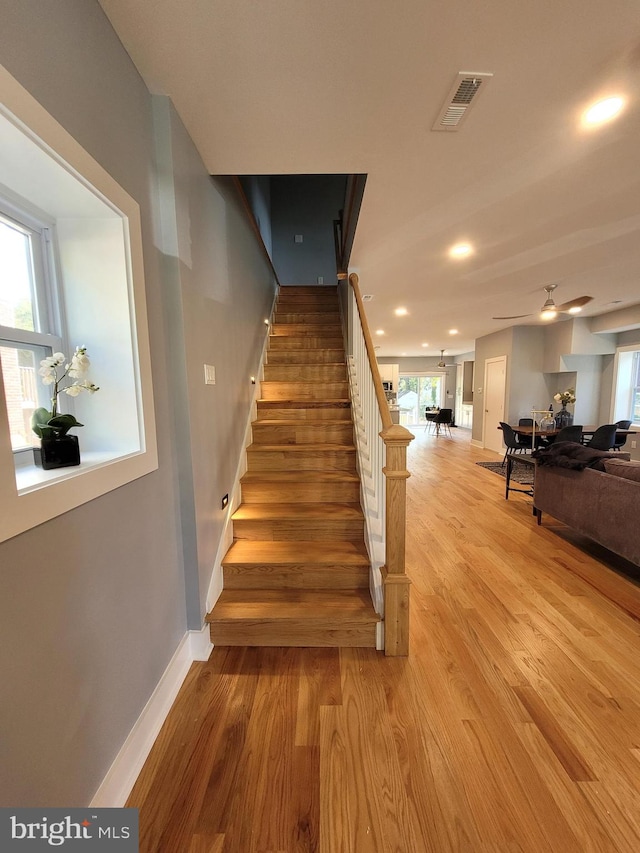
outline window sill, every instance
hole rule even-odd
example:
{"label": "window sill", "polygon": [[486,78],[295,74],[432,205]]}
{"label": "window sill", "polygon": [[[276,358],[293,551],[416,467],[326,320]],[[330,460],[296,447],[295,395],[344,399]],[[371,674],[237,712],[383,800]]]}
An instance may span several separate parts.
{"label": "window sill", "polygon": [[109,452],[83,452],[80,465],[47,470],[38,467],[34,463],[20,466],[16,468],[16,483],[18,495],[22,496],[40,488],[59,482],[75,478],[89,471],[139,455],[140,451],[127,454]]}
{"label": "window sill", "polygon": [[0,479],[0,542],[20,534],[152,472],[159,467],[154,445],[153,450],[137,451],[126,454],[119,452],[83,452],[81,465],[47,471],[32,465],[25,465],[17,468],[15,478]]}

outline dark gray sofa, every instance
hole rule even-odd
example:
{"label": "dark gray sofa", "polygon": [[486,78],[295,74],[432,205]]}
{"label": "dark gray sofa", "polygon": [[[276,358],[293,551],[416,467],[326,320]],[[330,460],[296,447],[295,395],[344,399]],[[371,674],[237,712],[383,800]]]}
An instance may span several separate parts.
{"label": "dark gray sofa", "polygon": [[544,512],[640,567],[640,462],[629,462],[629,453],[610,454],[596,463],[603,471],[590,467],[579,470],[539,462],[536,466],[533,502],[539,525]]}

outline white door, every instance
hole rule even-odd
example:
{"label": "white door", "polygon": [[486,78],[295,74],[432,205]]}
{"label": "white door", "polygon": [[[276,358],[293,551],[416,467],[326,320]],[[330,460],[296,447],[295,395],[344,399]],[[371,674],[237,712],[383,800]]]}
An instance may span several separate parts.
{"label": "white door", "polygon": [[498,453],[503,453],[502,432],[499,428],[499,422],[504,421],[506,382],[506,355],[497,358],[489,359],[485,362],[484,403],[483,446]]}

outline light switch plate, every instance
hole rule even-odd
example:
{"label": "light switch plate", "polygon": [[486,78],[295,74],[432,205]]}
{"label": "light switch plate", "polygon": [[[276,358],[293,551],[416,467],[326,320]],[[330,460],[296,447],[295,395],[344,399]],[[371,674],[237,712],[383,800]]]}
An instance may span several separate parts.
{"label": "light switch plate", "polygon": [[216,385],[215,371],[215,367],[211,365],[205,364],[204,367],[204,372],[205,384],[210,385]]}

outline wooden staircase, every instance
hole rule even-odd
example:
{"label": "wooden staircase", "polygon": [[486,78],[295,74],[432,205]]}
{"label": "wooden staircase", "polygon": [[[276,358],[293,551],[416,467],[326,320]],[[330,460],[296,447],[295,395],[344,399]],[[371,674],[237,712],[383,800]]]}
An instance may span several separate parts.
{"label": "wooden staircase", "polygon": [[364,520],[361,506],[345,360],[336,287],[283,287],[279,295],[253,429],[253,442],[247,449],[247,472],[241,481],[242,502],[233,517],[234,542],[223,560],[224,590],[209,616],[212,643],[219,646],[375,646],[378,617],[373,608],[369,590],[369,560],[364,543]]}

